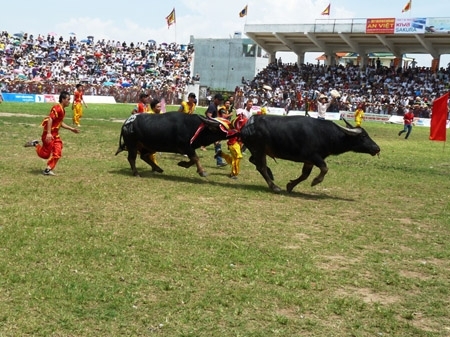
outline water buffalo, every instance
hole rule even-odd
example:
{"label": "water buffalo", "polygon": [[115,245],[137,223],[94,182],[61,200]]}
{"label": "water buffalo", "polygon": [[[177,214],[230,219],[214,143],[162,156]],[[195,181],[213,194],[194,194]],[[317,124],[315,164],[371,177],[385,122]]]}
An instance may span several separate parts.
{"label": "water buffalo", "polygon": [[317,166],[320,170],[319,174],[312,182],[311,187],[322,182],[328,170],[325,160],[329,155],[338,155],[350,151],[374,155],[379,154],[380,148],[369,136],[363,128],[354,128],[346,121],[347,127],[343,127],[331,121],[315,119],[310,117],[295,116],[256,115],[251,117],[241,131],[241,140],[251,153],[250,160],[264,178],[272,191],[278,193],[282,190],[275,184],[272,172],[267,165],[266,156],[304,163],[301,175],[296,179],[290,181],[285,188],[290,193],[296,185],[309,177],[313,167]]}
{"label": "water buffalo", "polygon": [[199,175],[203,177],[207,175],[200,163],[195,150],[201,146],[207,146],[217,141],[226,139],[227,135],[227,130],[224,126],[224,124],[216,119],[212,119],[197,115],[193,115],[177,112],[169,112],[161,114],[138,114],[130,116],[122,125],[118,149],[116,155],[122,151],[128,150],[128,160],[130,164],[133,175],[139,176],[136,166],[136,158],[139,151],[140,158],[151,166],[153,171],[162,173],[163,171],[152,159],[151,154],[158,152],[163,152],[176,153],[187,155],[190,161],[180,161],[178,165],[185,168],[188,168],[195,164]]}

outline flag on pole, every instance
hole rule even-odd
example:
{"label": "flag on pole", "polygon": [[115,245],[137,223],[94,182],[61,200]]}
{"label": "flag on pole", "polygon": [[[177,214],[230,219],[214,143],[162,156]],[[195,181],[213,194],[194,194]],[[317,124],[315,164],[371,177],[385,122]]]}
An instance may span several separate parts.
{"label": "flag on pole", "polygon": [[176,23],[175,9],[174,7],[170,14],[166,17],[166,21],[169,29],[171,25]]}
{"label": "flag on pole", "polygon": [[411,6],[412,0],[409,0],[404,7],[402,11],[402,13],[405,12],[409,11],[411,8]]}
{"label": "flag on pole", "polygon": [[430,135],[428,139],[438,141],[446,141],[446,126],[448,114],[448,101],[449,95],[448,93],[438,98],[433,101],[431,120],[430,129]]}
{"label": "flag on pole", "polygon": [[241,16],[241,18],[247,15],[247,13],[248,5],[247,5],[240,11],[239,16],[240,18]]}
{"label": "flag on pole", "polygon": [[322,11],[321,15],[330,15],[330,13],[331,3]]}

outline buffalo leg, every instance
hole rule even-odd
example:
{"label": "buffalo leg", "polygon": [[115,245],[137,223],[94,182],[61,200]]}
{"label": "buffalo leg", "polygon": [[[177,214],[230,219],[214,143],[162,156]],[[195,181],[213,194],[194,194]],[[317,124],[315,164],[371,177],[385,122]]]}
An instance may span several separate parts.
{"label": "buffalo leg", "polygon": [[187,161],[180,161],[177,165],[186,168],[188,168],[195,164],[197,168],[197,173],[202,177],[206,177],[207,175],[206,171],[203,168],[200,163],[199,157],[195,154],[195,155],[189,157],[190,160],[186,162]]}
{"label": "buffalo leg", "polygon": [[129,162],[132,172],[133,175],[136,176],[140,176],[138,172],[136,167],[137,149],[128,149],[128,156],[127,158]]}
{"label": "buffalo leg", "polygon": [[323,166],[319,166],[320,172],[318,176],[314,178],[314,179],[311,184],[311,186],[314,186],[322,182],[324,178],[328,171],[328,168],[324,162],[324,164]]}
{"label": "buffalo leg", "polygon": [[275,184],[271,178],[273,178],[273,175],[271,171],[267,166],[267,162],[265,153],[261,155],[254,156],[252,155],[249,160],[256,166],[256,168],[266,181],[266,182],[271,190],[276,193],[280,193],[281,189]]}
{"label": "buffalo leg", "polygon": [[304,163],[302,170],[302,174],[296,179],[289,182],[286,187],[288,193],[289,192],[290,193],[296,185],[305,180],[308,178],[314,166],[312,163]]}
{"label": "buffalo leg", "polygon": [[152,153],[148,152],[144,152],[146,153],[141,153],[140,157],[141,159],[152,167],[152,171],[158,172],[159,173],[163,173],[163,170],[151,159],[151,155],[155,153],[155,152]]}

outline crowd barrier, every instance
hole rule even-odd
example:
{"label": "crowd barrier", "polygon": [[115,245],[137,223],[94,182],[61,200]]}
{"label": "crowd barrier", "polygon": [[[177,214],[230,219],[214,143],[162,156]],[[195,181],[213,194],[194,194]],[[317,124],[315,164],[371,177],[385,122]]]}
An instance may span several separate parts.
{"label": "crowd barrier", "polygon": [[[364,118],[365,121],[371,121],[403,125],[403,116],[381,114],[365,113]],[[326,112],[326,120],[339,120],[343,118],[347,119],[350,122],[354,120],[354,112],[342,111],[338,113],[332,113]],[[417,126],[430,127],[431,123],[431,118],[414,118],[414,125]],[[268,108],[267,111],[268,114],[281,115],[286,115],[285,109],[281,108]],[[305,116],[305,111],[292,110],[288,112],[288,116],[294,115],[298,115]],[[315,118],[318,116],[317,112],[308,112],[309,116]],[[446,128],[450,128],[450,120],[447,120]],[[261,108],[253,106],[257,111]]]}
{"label": "crowd barrier", "polygon": [[[52,94],[46,94],[42,95],[34,94],[6,93],[2,93],[3,99],[6,102],[19,102],[23,103],[27,102],[40,103],[57,103],[60,95]],[[366,113],[364,117],[365,121],[372,121],[396,124],[403,124],[403,116],[376,114]],[[88,95],[83,97],[86,103],[94,103],[115,104],[116,102],[114,96],[93,96]],[[326,120],[339,120],[343,118],[353,122],[354,116],[354,112],[342,111],[337,113],[327,112],[326,115]],[[414,126],[419,126],[430,127],[431,122],[431,118],[414,118]],[[267,107],[267,114],[276,115],[286,115],[286,110],[283,108],[271,107]],[[287,116],[304,116],[306,115],[305,111],[294,110],[290,110]],[[253,106],[251,110],[255,113],[261,110],[261,106]],[[318,114],[310,111],[308,113],[310,117],[317,118]],[[450,120],[447,120],[446,128],[450,128]],[[72,95],[70,99],[74,99]]]}
{"label": "crowd barrier", "polygon": [[[41,95],[37,94],[8,93],[7,93],[2,93],[3,99],[6,102],[14,102],[25,103],[29,102],[36,103],[53,103],[58,102],[59,98],[59,94],[45,94]],[[86,103],[96,103],[115,104],[116,102],[114,96],[92,96],[86,95],[82,97]],[[70,98],[73,99],[73,94]]]}

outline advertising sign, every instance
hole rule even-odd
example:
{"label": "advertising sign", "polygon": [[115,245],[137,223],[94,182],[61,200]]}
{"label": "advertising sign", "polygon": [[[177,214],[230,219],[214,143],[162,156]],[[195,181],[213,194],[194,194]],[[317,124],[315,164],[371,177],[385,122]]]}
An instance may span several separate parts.
{"label": "advertising sign", "polygon": [[392,34],[394,33],[395,23],[395,18],[375,18],[371,19],[367,19],[366,24],[366,34]]}
{"label": "advertising sign", "polygon": [[421,34],[425,33],[426,22],[426,18],[399,18],[401,19],[396,19],[395,24],[395,34]]}

